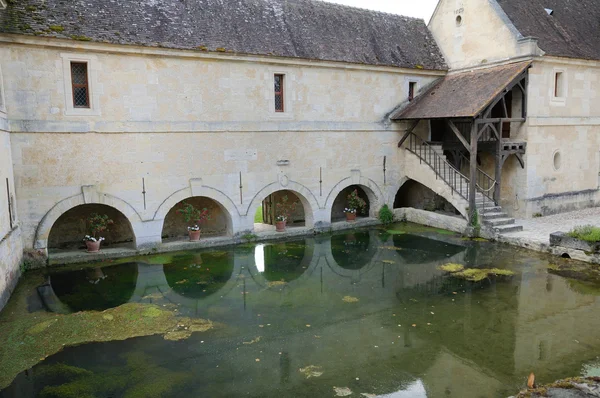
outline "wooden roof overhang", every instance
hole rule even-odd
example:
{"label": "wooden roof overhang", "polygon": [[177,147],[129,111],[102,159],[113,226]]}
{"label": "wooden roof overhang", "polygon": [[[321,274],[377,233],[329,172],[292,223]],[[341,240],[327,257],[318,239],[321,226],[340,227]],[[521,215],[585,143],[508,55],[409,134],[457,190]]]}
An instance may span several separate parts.
{"label": "wooden roof overhang", "polygon": [[[495,125],[505,122],[525,122],[527,115],[527,88],[528,70],[531,66],[532,61],[526,61],[493,67],[451,74],[441,79],[403,108],[397,110],[389,117],[393,121],[412,121],[405,135],[398,144],[399,148],[421,120],[444,119],[466,149],[470,151],[470,146],[453,122],[458,120],[468,121],[481,126],[478,130],[478,138],[482,135],[484,131],[490,129],[499,140],[501,133]],[[517,86],[523,94],[522,111],[521,118],[509,118],[504,95]],[[502,118],[494,118],[490,117],[493,108],[502,102],[504,113]]]}

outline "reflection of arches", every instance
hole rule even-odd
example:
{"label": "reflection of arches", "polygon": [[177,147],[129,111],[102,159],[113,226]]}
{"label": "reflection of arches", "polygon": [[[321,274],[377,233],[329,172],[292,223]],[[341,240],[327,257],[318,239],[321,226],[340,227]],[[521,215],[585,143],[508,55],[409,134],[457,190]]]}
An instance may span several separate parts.
{"label": "reflection of arches", "polygon": [[393,240],[394,246],[401,249],[397,254],[408,264],[422,264],[446,260],[450,257],[466,252],[465,247],[429,238],[411,234],[401,234],[397,235],[393,235]]}
{"label": "reflection of arches", "polygon": [[203,252],[177,257],[171,263],[163,265],[164,274],[167,282],[171,289],[177,293],[184,296],[199,299],[207,297],[221,290],[232,277],[234,266],[233,253],[229,252]]}
{"label": "reflection of arches", "polygon": [[119,306],[126,303],[131,299],[136,286],[138,274],[138,268],[136,263],[130,263],[104,267],[90,268],[53,274],[49,278],[49,283],[59,301],[68,306],[72,312],[96,310],[100,311]]}
{"label": "reflection of arches", "polygon": [[[343,277],[351,279],[354,282],[360,281],[362,275],[367,273],[376,266],[376,261],[374,261],[374,256],[366,263],[362,265],[362,267],[358,269],[350,269],[340,266],[334,257],[333,253],[332,240],[330,239],[322,243],[322,253],[324,253],[326,262],[330,269],[336,274]],[[366,231],[369,235],[369,246],[368,251],[375,254],[380,243],[380,241],[377,237],[377,233],[373,230]]]}
{"label": "reflection of arches", "polygon": [[342,180],[336,184],[327,197],[325,205],[326,212],[331,216],[334,207],[334,203],[343,191],[349,187],[354,186],[360,187],[366,195],[369,203],[369,217],[377,217],[377,213],[384,201],[382,192],[374,181],[371,180],[364,177],[356,178],[349,177]]}
{"label": "reflection of arches", "polygon": [[399,188],[395,196],[393,208],[413,208],[431,211],[438,211],[451,212],[457,214],[461,214],[454,206],[444,198],[436,193],[426,186],[416,181],[409,179]]}
{"label": "reflection of arches", "polygon": [[169,210],[162,222],[163,223],[161,235],[163,239],[171,237],[183,237],[188,236],[188,232],[187,227],[196,222],[187,223],[183,217],[178,211],[183,208],[185,203],[191,204],[199,210],[207,208],[210,215],[210,219],[204,221],[199,225],[202,230],[202,235],[224,235],[231,234],[232,230],[232,218],[228,211],[219,203],[213,199],[201,196],[187,198],[176,204]]}
{"label": "reflection of arches", "polygon": [[86,201],[83,194],[76,195],[63,200],[59,202],[46,213],[38,225],[35,235],[34,249],[46,249],[48,246],[48,238],[52,227],[59,217],[70,209],[80,205],[89,204],[101,204],[113,207],[122,213],[129,221],[133,230],[134,239],[139,236],[143,236],[142,221],[139,215],[131,205],[124,201],[116,197],[106,194],[98,193],[94,195],[94,200]]}
{"label": "reflection of arches", "polygon": [[203,186],[194,189],[193,194],[191,188],[187,187],[174,193],[167,198],[163,202],[159,207],[154,215],[154,220],[161,220],[161,232],[164,227],[164,222],[168,213],[179,203],[187,199],[194,197],[205,197],[210,199],[217,203],[227,214],[228,220],[228,234],[232,233],[235,230],[237,230],[237,221],[239,213],[238,209],[230,198],[222,192],[213,188],[207,186]]}
{"label": "reflection of arches", "polygon": [[371,237],[369,231],[354,231],[343,234],[336,234],[331,237],[331,247],[333,257],[339,267],[350,270],[359,270],[366,266],[373,258],[376,252],[376,247],[371,242]]}
{"label": "reflection of arches", "polygon": [[279,182],[269,184],[259,191],[253,198],[246,213],[247,217],[253,217],[256,213],[258,209],[262,204],[263,200],[276,192],[284,190],[291,191],[299,198],[304,210],[305,222],[305,226],[311,229],[314,225],[314,213],[319,207],[318,201],[312,192],[307,187],[292,181],[288,181],[287,185],[283,188]]}
{"label": "reflection of arches", "polygon": [[82,239],[86,234],[90,233],[87,223],[87,219],[90,215],[95,213],[108,216],[109,219],[113,221],[113,224],[109,226],[107,231],[102,232],[100,235],[106,239],[103,245],[109,245],[117,243],[134,242],[135,240],[131,224],[127,218],[121,212],[114,208],[103,204],[84,204],[73,207],[62,214],[54,223],[49,233],[47,246],[48,248],[59,249],[67,248],[76,249],[84,248],[85,245]]}

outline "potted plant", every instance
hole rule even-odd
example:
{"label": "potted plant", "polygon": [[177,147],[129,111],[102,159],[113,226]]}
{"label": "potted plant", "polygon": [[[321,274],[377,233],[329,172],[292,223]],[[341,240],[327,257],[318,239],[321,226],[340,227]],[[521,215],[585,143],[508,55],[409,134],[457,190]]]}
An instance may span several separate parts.
{"label": "potted plant", "polygon": [[93,213],[86,219],[87,226],[90,233],[83,239],[86,245],[88,253],[95,253],[99,251],[101,243],[105,238],[100,236],[101,233],[108,230],[108,226],[114,224],[113,220],[108,218],[110,217],[107,214],[101,215],[97,213]]}
{"label": "potted plant", "polygon": [[347,221],[355,221],[358,211],[364,211],[366,205],[366,201],[359,197],[357,188],[347,196],[347,201],[348,205],[343,212],[345,212]]}
{"label": "potted plant", "polygon": [[199,209],[189,203],[184,202],[182,208],[177,210],[183,217],[186,223],[194,222],[194,226],[188,226],[188,232],[190,241],[199,241],[201,232],[201,230],[198,224],[206,220],[210,220],[210,215],[207,208]]}
{"label": "potted plant", "polygon": [[292,202],[290,203],[287,195],[282,197],[280,202],[276,203],[276,214],[277,212],[276,221],[276,232],[284,232],[286,229],[287,221],[291,215],[296,209],[298,202]]}

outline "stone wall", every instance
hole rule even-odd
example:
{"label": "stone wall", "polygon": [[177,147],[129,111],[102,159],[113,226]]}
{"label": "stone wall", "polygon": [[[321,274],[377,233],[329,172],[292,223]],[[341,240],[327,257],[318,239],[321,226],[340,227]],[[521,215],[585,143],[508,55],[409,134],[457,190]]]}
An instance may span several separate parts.
{"label": "stone wall", "polygon": [[410,180],[404,183],[396,195],[394,202],[394,208],[412,208],[424,210],[432,212],[435,211],[440,211],[448,213],[460,214],[448,201],[424,185],[412,180]]}
{"label": "stone wall", "polygon": [[459,216],[452,216],[441,214],[419,209],[409,208],[400,208],[398,209],[394,209],[394,216],[396,220],[403,220],[414,223],[456,232],[460,233],[464,233],[467,228],[467,221],[463,218]]}

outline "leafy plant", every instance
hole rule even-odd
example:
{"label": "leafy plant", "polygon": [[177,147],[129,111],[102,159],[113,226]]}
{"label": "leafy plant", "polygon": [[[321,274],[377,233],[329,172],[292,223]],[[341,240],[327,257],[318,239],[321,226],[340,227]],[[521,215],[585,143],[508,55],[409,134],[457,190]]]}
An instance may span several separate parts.
{"label": "leafy plant", "polygon": [[[193,222],[196,223],[200,223],[207,220],[210,220],[210,214],[208,208],[199,209],[190,203],[184,202],[183,207],[177,210],[177,212],[183,215],[184,219],[187,223]],[[192,227],[188,227],[189,230],[197,231],[201,229],[196,225]]]}
{"label": "leafy plant", "polygon": [[394,215],[393,213],[390,209],[387,204],[384,204],[382,208],[380,209],[379,214],[379,219],[382,223],[387,225],[388,224],[392,223],[394,220]]}
{"label": "leafy plant", "polygon": [[286,195],[282,197],[280,202],[276,203],[275,207],[277,216],[276,217],[277,221],[284,221],[288,220],[291,215],[296,209],[298,205],[298,201],[290,202],[288,196]]}
{"label": "leafy plant", "polygon": [[363,211],[366,207],[366,201],[360,197],[359,197],[357,188],[347,196],[348,208],[350,210],[359,211],[357,210]]}
{"label": "leafy plant", "polygon": [[567,236],[577,239],[583,240],[589,242],[600,242],[600,228],[590,225],[580,226],[574,227],[571,231],[567,233]]}
{"label": "leafy plant", "polygon": [[109,226],[114,224],[114,220],[110,219],[108,215],[104,214],[92,213],[87,219],[87,223],[88,229],[90,233],[86,236],[85,240],[95,241],[101,239],[99,240],[104,240],[99,235],[104,232],[107,231]]}

